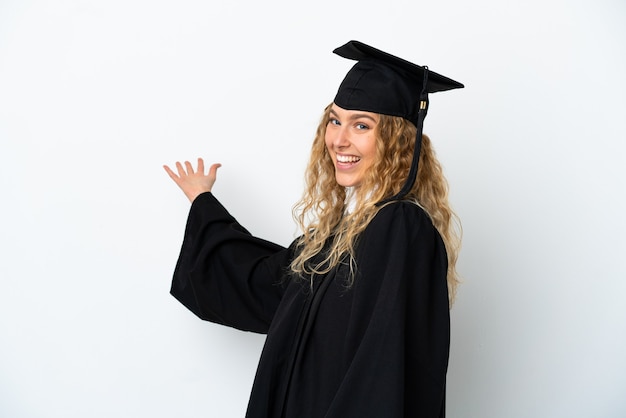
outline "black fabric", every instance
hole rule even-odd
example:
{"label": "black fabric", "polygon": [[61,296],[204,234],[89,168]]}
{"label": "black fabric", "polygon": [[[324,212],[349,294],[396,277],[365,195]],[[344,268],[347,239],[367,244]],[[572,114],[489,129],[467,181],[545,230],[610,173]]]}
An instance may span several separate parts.
{"label": "black fabric", "polygon": [[342,82],[334,99],[334,103],[344,109],[365,111],[393,116],[398,116],[408,120],[417,125],[420,103],[428,93],[443,91],[465,87],[460,83],[428,69],[428,79],[424,82],[424,73],[426,68],[412,63],[360,42],[356,41],[351,41],[340,47],[336,48],[333,52],[344,58],[358,61],[347,74]]}
{"label": "black fabric", "polygon": [[285,273],[295,250],[294,245],[286,248],[252,236],[227,212],[211,193],[204,193],[194,200],[189,216],[180,256],[174,274],[171,293],[200,318],[244,330],[267,334],[246,414],[250,418],[377,418],[424,417],[441,418],[445,416],[445,381],[449,350],[449,308],[446,279],[447,259],[443,242],[424,211],[413,203],[395,202],[383,207],[362,234],[357,245],[358,273],[353,286],[347,290],[345,283],[348,272],[345,266],[335,269],[323,277],[316,277],[312,290],[308,282],[291,278]]}

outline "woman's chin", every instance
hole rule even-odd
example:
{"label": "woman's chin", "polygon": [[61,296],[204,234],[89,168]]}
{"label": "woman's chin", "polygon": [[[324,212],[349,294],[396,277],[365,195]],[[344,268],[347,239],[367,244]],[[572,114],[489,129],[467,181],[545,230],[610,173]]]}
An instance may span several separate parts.
{"label": "woman's chin", "polygon": [[360,181],[353,179],[348,179],[344,178],[336,177],[336,180],[339,185],[345,187],[351,187],[356,188],[360,185]]}

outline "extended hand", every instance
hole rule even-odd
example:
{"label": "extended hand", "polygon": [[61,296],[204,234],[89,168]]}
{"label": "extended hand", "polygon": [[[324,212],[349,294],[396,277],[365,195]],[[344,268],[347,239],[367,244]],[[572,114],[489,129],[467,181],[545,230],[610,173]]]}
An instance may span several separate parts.
{"label": "extended hand", "polygon": [[177,174],[166,165],[163,166],[165,170],[172,179],[182,190],[192,203],[198,195],[205,192],[210,192],[216,180],[216,173],[221,164],[212,164],[207,175],[204,172],[204,162],[202,158],[198,158],[197,163],[197,171],[194,171],[192,164],[188,161],[184,161],[184,167],[180,162],[176,162]]}

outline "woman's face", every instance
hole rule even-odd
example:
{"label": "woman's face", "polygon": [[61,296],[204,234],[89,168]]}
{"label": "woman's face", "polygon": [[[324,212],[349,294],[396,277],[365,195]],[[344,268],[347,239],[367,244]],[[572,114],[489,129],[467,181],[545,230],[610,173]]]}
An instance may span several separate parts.
{"label": "woman's face", "polygon": [[333,104],[330,113],[330,119],[326,129],[325,144],[334,164],[337,184],[346,187],[358,187],[361,183],[367,170],[372,167],[376,156],[376,144],[375,129],[379,121],[379,116],[375,113],[361,111],[347,110]]}

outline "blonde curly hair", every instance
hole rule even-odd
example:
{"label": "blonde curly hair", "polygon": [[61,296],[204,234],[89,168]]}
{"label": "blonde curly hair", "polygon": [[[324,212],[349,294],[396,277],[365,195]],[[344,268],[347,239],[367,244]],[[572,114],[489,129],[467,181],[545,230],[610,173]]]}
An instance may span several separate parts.
{"label": "blonde curly hair", "polygon": [[[376,130],[376,158],[372,168],[367,171],[359,187],[355,188],[356,210],[351,213],[345,213],[346,189],[336,182],[334,164],[326,148],[325,135],[330,116],[331,104],[326,107],[317,129],[305,177],[306,186],[302,197],[294,207],[294,217],[304,233],[297,242],[299,251],[290,266],[292,272],[301,277],[308,277],[312,284],[314,275],[326,273],[343,263],[348,264],[351,272],[346,285],[352,286],[356,267],[354,250],[359,235],[383,206],[376,204],[398,193],[406,181],[411,165],[417,129],[414,124],[400,117],[381,115]],[[447,280],[451,304],[454,299],[459,279],[456,269],[456,263],[460,248],[462,231],[459,219],[450,206],[448,200],[448,184],[428,137],[423,134],[417,177],[414,185],[404,199],[415,203],[425,210],[444,241],[448,259]],[[331,235],[333,240],[322,261],[313,264],[314,257],[321,253]]]}

